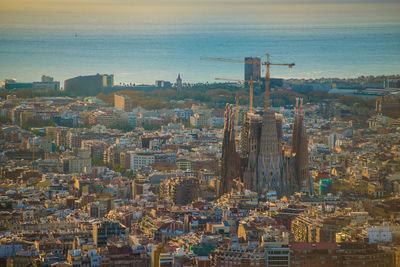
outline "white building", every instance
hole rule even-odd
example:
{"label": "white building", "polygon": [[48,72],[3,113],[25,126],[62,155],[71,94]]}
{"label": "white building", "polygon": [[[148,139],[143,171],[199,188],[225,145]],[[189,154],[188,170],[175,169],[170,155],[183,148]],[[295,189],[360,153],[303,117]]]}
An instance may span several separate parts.
{"label": "white building", "polygon": [[191,126],[198,127],[206,127],[210,126],[211,122],[211,118],[210,114],[206,112],[201,112],[203,113],[196,113],[192,116],[190,118],[190,122]]}
{"label": "white building", "polygon": [[68,159],[68,169],[69,173],[90,173],[91,171],[91,163],[90,150],[80,149],[78,153],[74,156],[70,156]]}
{"label": "white building", "polygon": [[136,172],[137,169],[143,167],[148,166],[154,163],[155,159],[155,158],[154,154],[141,152],[134,152],[130,153],[130,169]]}
{"label": "white building", "polygon": [[174,111],[177,116],[181,118],[186,118],[184,119],[189,120],[192,115],[194,114],[193,110],[189,109],[175,109]]}
{"label": "white building", "polygon": [[392,241],[392,233],[388,227],[381,226],[378,226],[374,227],[366,228],[369,240],[369,243],[391,243]]}

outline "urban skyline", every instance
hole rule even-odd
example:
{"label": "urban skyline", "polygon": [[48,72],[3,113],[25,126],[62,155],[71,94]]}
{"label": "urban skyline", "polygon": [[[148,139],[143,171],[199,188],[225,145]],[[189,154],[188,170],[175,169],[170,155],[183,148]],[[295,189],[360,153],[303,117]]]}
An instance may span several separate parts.
{"label": "urban skyline", "polygon": [[170,0],[37,0],[2,0],[0,19],[0,267],[191,267],[399,267],[400,262],[400,25],[398,0],[279,0]]}

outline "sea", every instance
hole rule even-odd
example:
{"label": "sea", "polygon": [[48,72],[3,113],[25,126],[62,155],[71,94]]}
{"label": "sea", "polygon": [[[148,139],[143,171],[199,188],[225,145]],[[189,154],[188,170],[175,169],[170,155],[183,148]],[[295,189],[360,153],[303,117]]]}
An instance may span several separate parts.
{"label": "sea", "polygon": [[203,82],[214,83],[216,77],[222,78],[243,79],[244,64],[201,60],[200,57],[215,57],[240,60],[247,56],[258,56],[263,57],[267,53],[271,54],[271,63],[296,63],[295,67],[290,69],[282,66],[272,66],[271,76],[278,78],[315,78],[330,77],[348,78],[371,75],[396,74],[400,73],[400,25],[368,26],[319,26],[287,26],[245,25],[232,27],[197,29],[140,30],[128,29],[100,30],[55,30],[33,29],[12,29],[0,28],[0,80],[15,78],[20,82],[39,81],[43,74],[52,76],[63,84],[64,80],[75,76],[102,73],[115,75],[115,84],[153,84],[155,80],[175,81],[179,72],[184,82],[194,83]]}

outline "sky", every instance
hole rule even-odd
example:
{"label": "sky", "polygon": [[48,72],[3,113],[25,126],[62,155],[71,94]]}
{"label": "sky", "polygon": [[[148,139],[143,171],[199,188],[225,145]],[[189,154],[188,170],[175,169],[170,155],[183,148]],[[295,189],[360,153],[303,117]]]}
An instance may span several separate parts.
{"label": "sky", "polygon": [[[211,81],[219,70],[225,69],[232,72],[233,68],[199,61],[200,56],[221,56],[239,59],[245,56],[258,56],[269,52],[286,56],[289,61],[296,60],[296,71],[290,73],[302,77],[327,76],[331,77],[376,74],[391,74],[398,70],[400,53],[398,46],[400,19],[400,0],[0,0],[0,79],[14,77],[21,81],[37,80],[42,74],[53,75],[57,81],[75,76],[98,73],[115,73],[116,81],[142,83],[150,83],[154,78],[153,71],[157,72],[157,79],[174,79],[180,71],[189,82]],[[328,32],[342,39],[332,41],[329,50],[325,49],[316,54],[313,49],[325,47]],[[183,38],[172,38],[183,33]],[[347,68],[341,72],[345,63]],[[330,28],[337,28],[336,33]]]}
{"label": "sky", "polygon": [[164,0],[28,0],[1,0],[0,17],[0,27],[4,29],[20,28],[85,29],[105,29],[122,28],[149,29],[153,27],[174,28],[198,28],[210,26],[256,25],[314,25],[387,25],[400,24],[400,0],[303,0]]}

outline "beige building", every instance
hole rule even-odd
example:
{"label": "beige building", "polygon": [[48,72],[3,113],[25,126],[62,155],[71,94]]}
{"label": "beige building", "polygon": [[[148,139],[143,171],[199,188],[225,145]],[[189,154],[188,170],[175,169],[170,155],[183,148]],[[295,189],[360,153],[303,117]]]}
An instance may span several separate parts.
{"label": "beige building", "polygon": [[89,173],[91,170],[91,161],[90,150],[79,149],[72,154],[64,156],[63,155],[61,159],[63,172],[64,171],[68,171],[70,173]]}
{"label": "beige building", "polygon": [[181,170],[186,170],[191,169],[191,161],[187,159],[178,159],[176,162],[176,166]]}
{"label": "beige building", "polygon": [[191,126],[196,127],[206,127],[210,126],[211,120],[211,116],[209,113],[205,112],[200,112],[202,113],[196,113],[192,116],[190,118],[190,122]]}
{"label": "beige building", "polygon": [[114,96],[114,107],[121,110],[126,112],[130,112],[131,110],[131,100],[129,97],[116,94]]}

